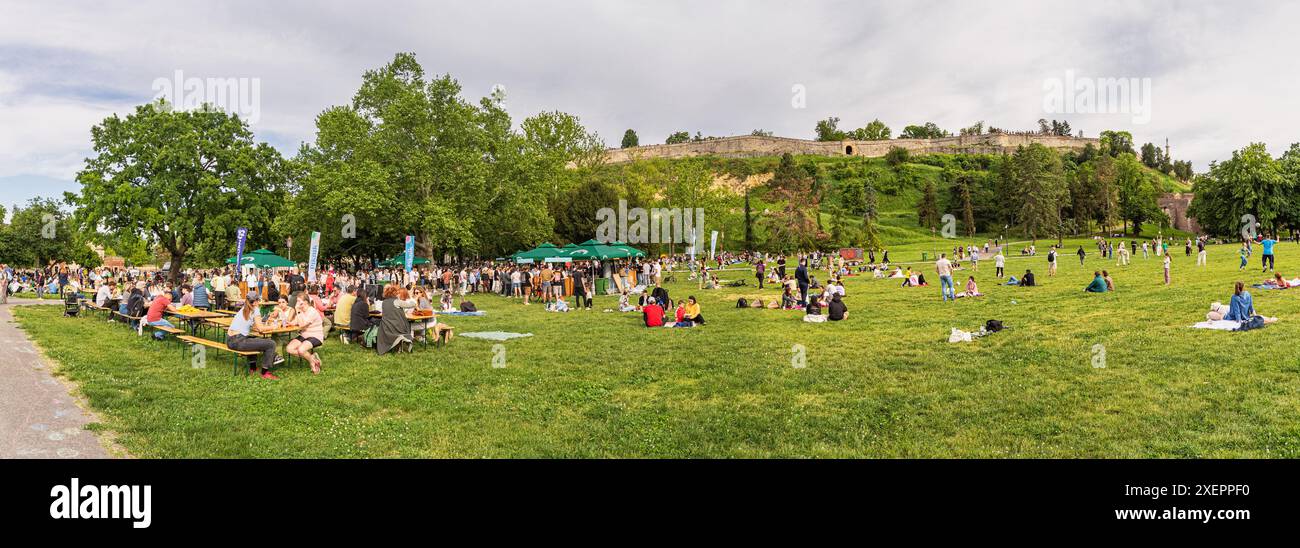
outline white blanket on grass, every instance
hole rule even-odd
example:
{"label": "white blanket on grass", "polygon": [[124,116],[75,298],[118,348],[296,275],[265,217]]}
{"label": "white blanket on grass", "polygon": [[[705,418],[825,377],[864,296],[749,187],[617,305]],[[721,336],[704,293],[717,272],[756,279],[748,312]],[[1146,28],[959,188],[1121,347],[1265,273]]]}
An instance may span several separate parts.
{"label": "white blanket on grass", "polygon": [[1204,321],[1193,325],[1191,328],[1233,331],[1239,328],[1242,322],[1238,321],[1228,320],[1218,320],[1216,321]]}

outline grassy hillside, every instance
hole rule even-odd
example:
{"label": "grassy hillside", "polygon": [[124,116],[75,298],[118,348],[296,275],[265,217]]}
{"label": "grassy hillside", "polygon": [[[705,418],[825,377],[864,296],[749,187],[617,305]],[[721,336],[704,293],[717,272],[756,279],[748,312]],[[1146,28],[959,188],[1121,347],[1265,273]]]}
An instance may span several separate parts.
{"label": "grassy hillside", "polygon": [[[959,214],[959,206],[949,197],[951,184],[944,174],[945,170],[967,171],[992,181],[1001,156],[982,154],[930,154],[914,156],[902,166],[891,166],[882,158],[795,156],[795,164],[816,171],[819,182],[824,185],[824,197],[820,213],[823,226],[828,232],[832,222],[832,212],[844,186],[870,180],[876,191],[879,220],[877,230],[884,245],[893,246],[930,243],[937,241],[931,231],[920,227],[917,216],[917,207],[927,182],[935,185],[942,213]],[[683,159],[654,159],[635,162],[642,169],[665,172],[688,165],[706,169],[720,179],[733,183],[748,179],[752,184],[769,179],[781,162],[778,156],[747,158],[702,157]],[[1142,169],[1158,180],[1163,192],[1190,192],[1190,184],[1143,166]],[[1189,234],[1151,223],[1143,227],[1143,237],[1153,237],[1158,233],[1181,238]],[[997,235],[998,227],[981,226],[974,240],[980,241]],[[772,205],[764,201],[763,186],[759,184],[753,196],[755,210]],[[1099,233],[1109,234],[1121,230],[1117,225],[1104,231],[1095,226],[1080,231],[1079,237]],[[861,219],[851,214],[846,221],[850,226],[861,227]],[[738,184],[726,184],[728,192],[738,193]],[[1012,239],[1022,237],[1014,229],[1007,236]],[[606,169],[624,169],[620,165]],[[995,203],[988,207],[1003,207]],[[728,227],[738,233],[738,227]]]}

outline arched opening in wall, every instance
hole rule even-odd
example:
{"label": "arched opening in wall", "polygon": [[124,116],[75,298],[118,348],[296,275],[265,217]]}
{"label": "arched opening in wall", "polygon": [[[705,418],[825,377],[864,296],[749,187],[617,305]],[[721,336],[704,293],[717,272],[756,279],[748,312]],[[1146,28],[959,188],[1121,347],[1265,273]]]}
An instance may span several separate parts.
{"label": "arched opening in wall", "polygon": [[845,150],[845,154],[848,155],[852,155],[853,153],[853,149],[852,145],[846,145]]}

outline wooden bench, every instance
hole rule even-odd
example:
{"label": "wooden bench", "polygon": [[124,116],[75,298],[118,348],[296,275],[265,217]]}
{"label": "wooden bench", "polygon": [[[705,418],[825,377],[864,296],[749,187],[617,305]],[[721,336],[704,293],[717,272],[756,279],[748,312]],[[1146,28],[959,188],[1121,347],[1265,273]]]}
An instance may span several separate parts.
{"label": "wooden bench", "polygon": [[112,313],[115,317],[120,318],[125,325],[130,326],[132,322],[142,323],[145,317],[141,316],[131,316],[127,314],[121,313],[120,311],[116,311]]}
{"label": "wooden bench", "polygon": [[179,342],[179,337],[185,334],[187,332],[182,329],[172,327],[151,325],[146,323],[142,326],[165,334],[164,337],[169,334],[176,338]]}
{"label": "wooden bench", "polygon": [[227,352],[232,355],[234,367],[233,374],[238,375],[242,369],[247,373],[248,369],[242,364],[240,358],[247,358],[259,356],[262,353],[254,351],[243,351],[230,349],[226,344],[198,337],[184,335],[176,336],[176,340],[191,344],[191,349],[195,344]]}
{"label": "wooden bench", "polygon": [[89,301],[85,301],[87,302],[83,302],[83,308],[90,311],[98,313],[104,313],[107,319],[111,319],[111,315],[114,311],[113,309],[106,307],[97,306]]}

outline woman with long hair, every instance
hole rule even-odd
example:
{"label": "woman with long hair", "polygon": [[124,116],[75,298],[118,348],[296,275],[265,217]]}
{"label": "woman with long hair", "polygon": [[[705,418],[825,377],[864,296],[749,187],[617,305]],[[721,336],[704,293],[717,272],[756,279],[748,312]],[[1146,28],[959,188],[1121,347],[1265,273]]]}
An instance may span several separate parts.
{"label": "woman with long hair", "polygon": [[[239,311],[232,318],[231,324],[227,331],[227,347],[232,350],[261,352],[261,378],[278,381],[278,377],[270,372],[271,368],[284,361],[277,356],[275,342],[269,339],[250,337],[251,330],[261,330],[264,326],[258,313],[257,308],[258,297],[254,294],[250,294]],[[250,371],[256,370],[256,364],[250,366]]]}

